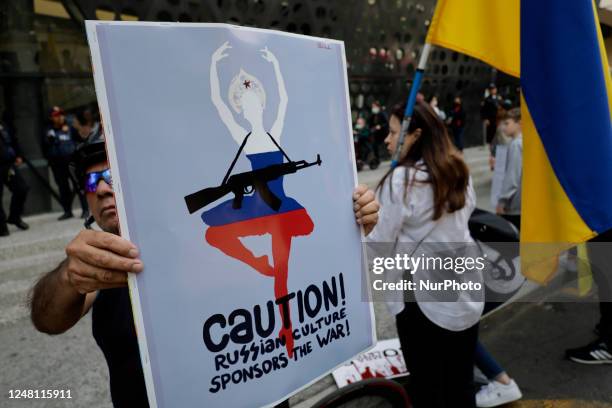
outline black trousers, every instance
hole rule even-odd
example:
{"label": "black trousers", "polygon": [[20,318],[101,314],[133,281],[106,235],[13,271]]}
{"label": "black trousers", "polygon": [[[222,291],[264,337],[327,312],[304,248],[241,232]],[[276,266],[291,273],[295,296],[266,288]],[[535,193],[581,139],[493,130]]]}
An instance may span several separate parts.
{"label": "black trousers", "polygon": [[409,395],[415,408],[475,408],[475,393],[473,381],[473,371],[478,333],[478,323],[465,331],[455,332],[441,328],[427,318],[420,310],[416,302],[407,302],[402,312],[396,316],[397,327],[402,350],[410,377]]}
{"label": "black trousers", "polygon": [[493,140],[497,131],[496,119],[492,119],[491,121],[490,119],[490,123],[486,128],[486,140],[489,145]]}
{"label": "black trousers", "polygon": [[69,163],[69,158],[55,158],[49,160],[49,166],[50,166],[56,183],[58,187],[62,207],[65,213],[72,213],[72,203],[75,194],[78,195],[81,207],[83,211],[87,211],[87,203],[85,198],[75,180],[71,177]]}
{"label": "black trousers", "polygon": [[587,248],[592,274],[598,289],[600,312],[600,321],[598,327],[601,337],[611,349],[612,347],[612,255],[612,229],[599,235],[587,243]]}
{"label": "black trousers", "polygon": [[453,139],[453,141],[456,147],[459,151],[463,151],[464,149],[464,145],[463,138],[464,128],[460,128],[455,127],[451,128]]}
{"label": "black trousers", "polygon": [[367,163],[371,152],[373,154],[375,159],[380,161],[379,156],[379,148],[372,137],[367,138],[360,138],[358,145],[358,158],[363,161]]}
{"label": "black trousers", "polygon": [[10,164],[0,164],[0,226],[5,225],[7,220],[7,218],[2,205],[2,199],[4,187],[5,185],[12,193],[10,204],[9,215],[9,220],[16,220],[20,219],[22,215],[27,194],[29,188],[18,169]]}

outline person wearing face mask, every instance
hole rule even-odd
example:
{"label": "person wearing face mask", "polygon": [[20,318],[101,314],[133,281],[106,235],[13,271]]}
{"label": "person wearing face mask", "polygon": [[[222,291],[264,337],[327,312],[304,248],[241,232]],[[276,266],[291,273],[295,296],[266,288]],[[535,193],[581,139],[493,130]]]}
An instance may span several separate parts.
{"label": "person wearing face mask", "polygon": [[429,103],[431,107],[437,115],[442,121],[445,121],[447,117],[445,112],[441,109],[439,107],[439,101],[437,96],[435,95],[434,95],[430,97]]}
{"label": "person wearing face mask", "polygon": [[449,116],[447,120],[453,141],[457,149],[462,152],[464,147],[463,140],[463,135],[465,127],[466,120],[466,116],[465,111],[463,108],[461,97],[456,96],[454,100],[453,106],[450,112]]}
{"label": "person wearing face mask", "polygon": [[367,126],[366,120],[362,117],[359,117],[355,123],[353,133],[356,149],[357,165],[359,170],[363,167],[364,163],[368,162],[368,159],[373,149],[373,146],[371,142],[371,135],[370,130]]}
{"label": "person wearing face mask", "polygon": [[388,119],[386,114],[382,111],[380,101],[376,101],[372,103],[371,114],[368,121],[368,126],[370,131],[373,150],[376,161],[380,162],[380,153],[382,145],[384,144],[384,140],[388,133]]}

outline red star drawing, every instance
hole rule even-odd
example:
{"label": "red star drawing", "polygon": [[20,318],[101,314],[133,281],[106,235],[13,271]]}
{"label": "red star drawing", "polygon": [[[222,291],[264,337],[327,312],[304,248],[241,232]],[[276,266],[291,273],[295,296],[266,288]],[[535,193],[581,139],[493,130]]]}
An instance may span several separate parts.
{"label": "red star drawing", "polygon": [[243,84],[247,89],[250,88],[251,84],[251,81],[247,80],[245,80]]}

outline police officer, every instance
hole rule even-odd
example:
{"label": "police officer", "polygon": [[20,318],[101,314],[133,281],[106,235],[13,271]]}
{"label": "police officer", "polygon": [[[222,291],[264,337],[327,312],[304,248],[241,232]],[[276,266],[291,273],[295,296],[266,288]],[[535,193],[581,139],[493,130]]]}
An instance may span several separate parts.
{"label": "police officer", "polygon": [[64,212],[57,220],[65,220],[73,217],[72,210],[72,203],[75,192],[79,197],[83,212],[82,216],[85,217],[87,213],[87,205],[84,196],[81,192],[80,188],[71,177],[69,169],[69,163],[76,146],[73,129],[69,127],[65,120],[64,111],[60,108],[56,106],[51,109],[49,117],[50,122],[50,126],[46,131],[43,140],[43,151],[48,161],[50,166],[59,191],[61,202]]}
{"label": "police officer", "polygon": [[[27,193],[29,188],[20,173],[18,168],[23,162],[20,148],[16,138],[11,136],[6,126],[0,123],[0,236],[8,236],[9,234],[7,223],[13,224],[22,230],[26,230],[30,227],[21,218]],[[7,218],[2,205],[2,196],[5,184],[12,193],[10,208],[9,217]]]}
{"label": "police officer", "polygon": [[482,102],[481,105],[481,117],[486,130],[486,142],[491,143],[496,132],[497,128],[497,116],[499,107],[502,102],[502,98],[498,94],[497,86],[492,82],[488,88],[488,94]]}

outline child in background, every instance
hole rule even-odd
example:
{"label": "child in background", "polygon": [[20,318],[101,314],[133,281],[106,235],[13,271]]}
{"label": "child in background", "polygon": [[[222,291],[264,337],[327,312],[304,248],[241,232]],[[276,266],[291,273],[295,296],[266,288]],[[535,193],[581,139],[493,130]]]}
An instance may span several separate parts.
{"label": "child in background", "polygon": [[522,146],[521,115],[520,108],[513,108],[507,112],[506,116],[503,123],[503,130],[506,135],[511,138],[508,148],[505,173],[501,191],[499,197],[496,213],[502,216],[520,229],[521,197],[522,159],[523,144]]}

